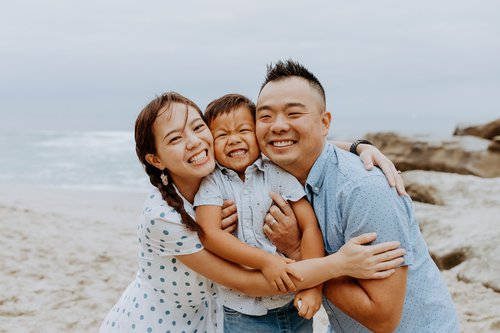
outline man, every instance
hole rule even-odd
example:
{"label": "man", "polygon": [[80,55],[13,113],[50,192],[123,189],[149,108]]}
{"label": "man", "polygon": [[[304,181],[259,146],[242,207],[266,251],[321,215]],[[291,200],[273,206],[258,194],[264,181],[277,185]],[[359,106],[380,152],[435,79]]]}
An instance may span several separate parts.
{"label": "man", "polygon": [[[325,299],[324,303],[331,325],[335,332],[393,332],[459,332],[459,327],[453,303],[438,269],[430,257],[414,216],[411,200],[408,196],[399,196],[394,188],[390,187],[379,169],[367,171],[355,155],[345,152],[326,142],[332,115],[326,111],[326,102],[324,90],[318,79],[303,66],[293,61],[286,61],[270,66],[258,97],[256,115],[256,135],[261,151],[275,163],[293,175],[304,185],[308,198],[315,210],[324,239],[325,250],[328,254],[335,252],[351,238],[366,232],[377,232],[377,242],[398,240],[406,251],[405,262],[391,277],[381,280],[356,280],[348,277],[327,282],[324,288]],[[267,228],[272,229],[275,223],[274,219]]]}

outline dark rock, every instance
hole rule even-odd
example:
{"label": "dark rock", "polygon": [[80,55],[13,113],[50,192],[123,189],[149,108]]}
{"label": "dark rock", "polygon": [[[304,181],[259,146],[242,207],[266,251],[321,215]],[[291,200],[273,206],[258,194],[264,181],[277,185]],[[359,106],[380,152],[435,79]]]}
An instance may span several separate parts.
{"label": "dark rock", "polygon": [[458,126],[457,127],[452,135],[460,136],[469,135],[479,137],[486,139],[491,139],[495,137],[500,135],[500,118],[491,122],[482,125],[462,127]]}

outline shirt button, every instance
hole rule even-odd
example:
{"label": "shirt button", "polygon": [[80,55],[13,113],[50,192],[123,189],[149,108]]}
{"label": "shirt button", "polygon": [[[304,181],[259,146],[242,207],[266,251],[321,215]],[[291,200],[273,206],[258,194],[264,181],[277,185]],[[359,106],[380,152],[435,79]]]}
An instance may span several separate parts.
{"label": "shirt button", "polygon": [[319,191],[319,187],[315,187],[314,189],[315,191]]}

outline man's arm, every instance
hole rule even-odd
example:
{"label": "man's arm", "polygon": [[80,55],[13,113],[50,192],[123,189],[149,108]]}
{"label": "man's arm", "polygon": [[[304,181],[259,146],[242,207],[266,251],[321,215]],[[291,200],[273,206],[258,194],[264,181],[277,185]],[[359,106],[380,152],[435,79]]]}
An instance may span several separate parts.
{"label": "man's arm", "polygon": [[341,310],[374,332],[393,332],[397,327],[401,319],[405,297],[407,273],[407,266],[397,268],[395,273],[388,278],[379,280],[358,280],[348,277],[343,277],[330,280],[324,284],[324,293],[327,298]]}

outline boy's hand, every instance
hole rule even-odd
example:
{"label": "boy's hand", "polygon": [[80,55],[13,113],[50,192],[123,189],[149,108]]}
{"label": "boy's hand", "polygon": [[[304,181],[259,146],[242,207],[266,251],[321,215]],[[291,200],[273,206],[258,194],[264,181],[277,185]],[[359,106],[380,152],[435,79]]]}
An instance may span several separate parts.
{"label": "boy's hand", "polygon": [[306,319],[310,320],[314,315],[320,308],[322,303],[322,287],[313,287],[315,288],[306,289],[301,291],[297,293],[294,300],[294,304],[297,309],[300,316]]}
{"label": "boy's hand", "polygon": [[284,293],[297,290],[295,285],[290,278],[288,274],[289,274],[299,280],[303,279],[299,272],[292,268],[287,264],[295,262],[294,260],[284,257],[277,255],[268,254],[264,265],[261,269],[262,272],[270,284],[276,290]]}

